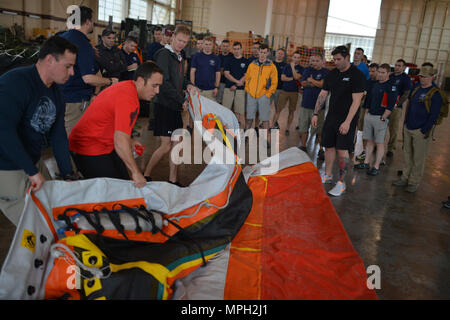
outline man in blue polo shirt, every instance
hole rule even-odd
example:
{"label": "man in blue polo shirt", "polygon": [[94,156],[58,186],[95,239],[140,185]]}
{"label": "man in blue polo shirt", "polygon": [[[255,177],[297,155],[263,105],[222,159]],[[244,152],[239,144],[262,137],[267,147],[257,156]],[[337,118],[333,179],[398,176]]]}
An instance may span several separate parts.
{"label": "man in blue polo shirt", "polygon": [[220,79],[221,75],[220,70],[220,59],[212,52],[213,48],[213,38],[208,37],[203,40],[203,50],[195,55],[192,60],[190,75],[190,80],[199,90],[200,95],[215,101],[217,96],[220,83]]}
{"label": "man in blue polo shirt", "polygon": [[[397,97],[396,87],[389,81],[389,76],[390,68],[389,64],[383,64],[378,67],[377,76],[378,82],[373,85],[370,95],[368,96],[369,100],[367,104],[365,104],[366,112],[364,119],[363,139],[367,140],[366,149],[366,155],[364,163],[359,164],[354,167],[358,169],[368,169],[367,174],[374,176],[379,174],[379,169],[384,153],[385,146],[384,144],[389,117],[395,105]],[[371,166],[372,154],[376,145],[376,158],[372,167]]]}
{"label": "man in blue polo shirt", "polygon": [[392,83],[397,88],[398,100],[390,117],[389,126],[389,131],[390,135],[388,145],[387,157],[392,157],[393,153],[396,149],[396,145],[400,122],[402,117],[402,107],[404,103],[408,98],[412,85],[409,76],[404,72],[406,68],[406,63],[404,59],[400,59],[396,61],[394,68],[394,73],[390,75],[390,80]]}
{"label": "man in blue polo shirt", "polygon": [[126,39],[122,47],[122,52],[125,57],[127,64],[127,71],[122,74],[120,79],[121,81],[130,80],[134,80],[134,75],[136,70],[141,63],[139,58],[135,51],[138,45],[138,39],[134,37],[129,35]]}
{"label": "man in blue polo shirt", "polygon": [[101,76],[98,66],[96,66],[94,50],[87,36],[92,33],[94,28],[93,13],[92,9],[84,6],[79,6],[80,16],[80,25],[76,25],[71,29],[62,34],[61,37],[65,38],[78,47],[78,53],[76,59],[76,63],[74,67],[74,73],[65,84],[61,85],[66,104],[65,121],[66,134],[70,134],[72,129],[81,117],[84,111],[88,106],[93,95],[96,86],[107,86],[112,84],[118,82],[118,78],[105,78]]}
{"label": "man in blue polo shirt", "polygon": [[[301,143],[301,149],[306,152],[306,145],[308,138],[308,132],[311,125],[311,121],[318,96],[323,85],[324,79],[329,70],[323,67],[324,63],[324,58],[319,52],[312,55],[310,60],[311,66],[305,69],[302,75],[303,97],[299,115],[299,127]],[[317,140],[320,144],[321,139],[322,129],[325,116],[325,104],[319,111],[317,128],[312,128],[311,132],[313,136],[316,132],[318,136]]]}

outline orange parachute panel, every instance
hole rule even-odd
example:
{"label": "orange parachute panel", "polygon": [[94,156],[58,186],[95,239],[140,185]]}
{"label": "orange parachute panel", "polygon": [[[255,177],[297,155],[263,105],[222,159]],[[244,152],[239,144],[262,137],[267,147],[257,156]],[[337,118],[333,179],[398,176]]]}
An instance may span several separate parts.
{"label": "orange parachute panel", "polygon": [[[254,196],[253,208],[246,222],[231,245],[230,260],[225,291],[225,299],[260,299],[264,300],[283,299],[377,299],[375,292],[366,287],[367,276],[362,259],[355,250],[329,198],[324,191],[318,171],[311,162],[281,170],[274,175],[250,178],[248,184]],[[238,250],[237,248],[251,248],[255,250]]]}

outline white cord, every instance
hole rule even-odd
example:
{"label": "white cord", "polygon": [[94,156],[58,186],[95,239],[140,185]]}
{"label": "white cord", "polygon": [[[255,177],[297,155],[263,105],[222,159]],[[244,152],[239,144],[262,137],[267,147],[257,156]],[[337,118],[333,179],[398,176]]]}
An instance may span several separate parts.
{"label": "white cord", "polygon": [[[61,243],[56,243],[51,246],[50,251],[51,255],[56,258],[61,258],[65,261],[70,265],[74,263],[79,267],[84,270],[89,272],[95,277],[100,279],[104,279],[109,277],[112,273],[111,269],[107,266],[100,268],[88,267],[81,261],[76,256],[67,246]],[[109,273],[106,275],[103,274],[103,270],[109,269]],[[82,277],[88,279],[92,279],[85,276],[81,275]],[[69,260],[72,257],[73,261]]]}

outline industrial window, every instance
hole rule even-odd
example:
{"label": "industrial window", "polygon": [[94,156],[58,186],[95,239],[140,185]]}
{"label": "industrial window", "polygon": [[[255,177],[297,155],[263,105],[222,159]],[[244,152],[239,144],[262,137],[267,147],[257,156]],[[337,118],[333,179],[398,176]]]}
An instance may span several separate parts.
{"label": "industrial window", "polygon": [[168,24],[169,22],[169,11],[166,7],[155,4],[153,7],[152,19],[152,23],[155,24]]}
{"label": "industrial window", "polygon": [[373,49],[376,32],[378,25],[381,4],[381,0],[376,0],[364,1],[364,5],[360,0],[330,0],[328,17],[325,40],[324,46],[327,60],[331,59],[331,52],[333,48],[339,45],[351,44],[351,57],[353,60],[353,52],[355,48],[362,47],[369,60],[372,60]]}
{"label": "industrial window", "polygon": [[134,19],[147,20],[147,4],[148,6],[147,0],[130,0],[129,14],[128,17]]}
{"label": "industrial window", "polygon": [[98,20],[101,21],[109,21],[109,16],[113,16],[113,22],[118,23],[122,22],[123,16],[124,0],[99,0],[98,13]]}

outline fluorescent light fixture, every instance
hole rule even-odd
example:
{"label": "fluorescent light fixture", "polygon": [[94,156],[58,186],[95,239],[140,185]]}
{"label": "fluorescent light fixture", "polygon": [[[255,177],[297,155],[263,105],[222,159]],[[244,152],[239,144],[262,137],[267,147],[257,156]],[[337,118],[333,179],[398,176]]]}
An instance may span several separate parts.
{"label": "fluorescent light fixture", "polygon": [[14,12],[3,10],[2,13],[8,15],[18,15],[17,12]]}

